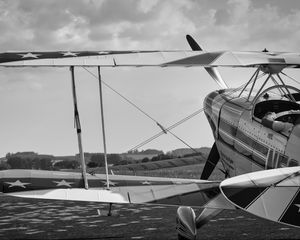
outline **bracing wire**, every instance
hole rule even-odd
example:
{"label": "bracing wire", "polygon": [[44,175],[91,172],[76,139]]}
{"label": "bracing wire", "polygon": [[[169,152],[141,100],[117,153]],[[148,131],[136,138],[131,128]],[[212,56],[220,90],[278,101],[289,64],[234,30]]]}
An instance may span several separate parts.
{"label": "bracing wire", "polygon": [[[147,144],[160,136],[164,134],[169,133],[180,141],[187,146],[196,153],[200,153],[199,152],[182,139],[170,131],[172,129],[180,125],[199,114],[203,112],[206,108],[204,107],[194,112],[186,117],[175,123],[167,128],[164,127],[157,121],[147,113],[138,106],[123,95],[106,83],[105,81],[101,80],[103,84],[122,98],[127,102],[153,121],[161,128],[161,132],[158,133],[139,144],[129,150],[130,151],[137,149]],[[230,91],[229,90],[227,96],[229,96],[242,89],[247,83],[246,83]],[[87,68],[83,67],[86,71],[96,78],[98,79],[96,75],[87,69]],[[223,172],[223,170],[219,169],[219,170]],[[258,78],[262,77],[263,76],[259,76]],[[221,100],[221,99],[217,101],[217,102]],[[252,82],[253,80],[249,81]]]}
{"label": "bracing wire", "polygon": [[[177,122],[167,128],[167,130],[170,130],[182,124],[192,118],[204,111],[205,111],[205,107],[204,107],[200,109],[191,114]],[[137,149],[149,143],[162,135],[163,135],[163,131],[160,132],[145,140],[139,144],[130,149],[129,151],[132,151]],[[229,96],[234,93],[242,89],[247,83],[246,83],[244,84],[243,84],[237,88],[233,89],[228,95]],[[262,77],[265,76],[265,73],[263,73],[256,78],[258,79]],[[251,82],[254,80],[252,79],[250,82]],[[245,97],[240,97],[243,98]],[[216,103],[218,102],[217,100]]]}
{"label": "bracing wire", "polygon": [[[203,112],[206,108],[204,107],[196,111],[184,118],[170,126],[165,129],[168,130],[168,131],[173,129],[187,121],[192,118]],[[164,134],[164,132],[162,131],[145,140],[139,144],[130,149],[129,151],[132,151],[137,149],[151,142],[157,138]],[[235,89],[230,92],[229,92],[228,96],[240,90],[246,85],[244,84]],[[216,104],[218,102],[217,100]]]}
{"label": "bracing wire", "polygon": [[[201,108],[184,118],[166,128],[162,126],[159,122],[152,117],[140,107],[134,103],[126,97],[106,83],[105,81],[101,80],[102,83],[111,90],[127,102],[134,107],[139,111],[157,124],[157,125],[161,130],[160,132],[147,139],[129,150],[130,151],[137,149],[145,145],[159,137],[164,134],[165,134],[169,133],[180,141],[187,146],[196,153],[200,153],[199,152],[182,139],[170,131],[171,130],[187,121],[192,118],[203,112],[206,108],[205,107]],[[246,83],[238,87],[230,91],[229,91],[227,96],[229,96],[242,89],[246,84]],[[297,80],[293,78],[282,72],[281,73],[295,82],[299,84],[300,84]],[[81,67],[84,69],[93,76],[98,79],[96,75],[85,67]],[[265,75],[263,74],[259,76],[257,77],[260,78]],[[216,102],[216,103],[221,100],[221,99],[217,101]],[[249,81],[252,82],[253,80]]]}
{"label": "bracing wire", "polygon": [[[134,107],[143,114],[153,121],[162,129],[162,133],[169,133],[184,144],[195,152],[198,153],[194,148],[181,138],[179,137],[168,129],[169,128],[164,128],[157,120],[152,117],[140,107],[138,106],[126,97],[106,83],[105,81],[101,80],[102,83],[111,90],[127,102]],[[84,67],[81,67],[84,69],[94,77],[98,79],[98,78],[95,74]]]}
{"label": "bracing wire", "polygon": [[292,77],[283,72],[281,72],[283,75],[295,82],[295,83],[300,84],[300,82],[295,79]]}

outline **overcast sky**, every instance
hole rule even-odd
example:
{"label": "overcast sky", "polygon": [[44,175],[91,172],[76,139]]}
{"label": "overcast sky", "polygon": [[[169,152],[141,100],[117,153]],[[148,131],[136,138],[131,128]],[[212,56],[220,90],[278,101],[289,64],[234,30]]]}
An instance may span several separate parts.
{"label": "overcast sky", "polygon": [[[205,50],[261,50],[265,48],[276,51],[292,51],[300,52],[300,2],[296,0],[259,0],[255,1],[239,0],[188,0],[158,1],[154,0],[134,1],[129,0],[91,1],[60,0],[54,1],[27,0],[17,1],[0,1],[0,51],[17,50],[31,51],[56,50],[162,50],[189,49],[185,39],[186,34],[192,34]],[[74,125],[70,73],[66,68],[0,69],[0,111],[1,115],[0,136],[0,156],[4,156],[7,152],[26,151],[33,151],[58,155],[78,153],[76,133]],[[128,98],[166,127],[176,122],[202,107],[204,97],[210,92],[219,88],[202,68],[104,68],[102,72],[104,81]],[[156,124],[143,115],[106,87],[104,89],[105,115],[108,152],[124,152],[160,131]],[[76,68],[76,78],[83,135],[83,146],[85,151],[100,152],[102,148],[98,84],[97,80],[83,69]],[[211,146],[213,142],[212,134],[203,113],[174,129],[174,133],[194,147]],[[254,69],[220,69],[221,74],[230,86],[237,87],[250,77]],[[164,135],[141,149],[154,148],[166,151],[186,146],[172,136]],[[298,71],[289,71],[290,75],[299,79]]]}

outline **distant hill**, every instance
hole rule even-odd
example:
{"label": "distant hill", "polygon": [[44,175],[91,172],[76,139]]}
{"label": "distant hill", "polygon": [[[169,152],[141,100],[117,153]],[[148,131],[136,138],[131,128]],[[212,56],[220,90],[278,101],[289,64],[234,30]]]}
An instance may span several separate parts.
{"label": "distant hill", "polygon": [[[193,154],[195,153],[195,151],[189,148],[181,148],[173,150],[169,152],[168,153],[168,154],[178,157],[182,157],[186,155]],[[203,155],[208,156],[209,152],[210,152],[210,148],[206,147],[203,147],[199,148],[195,148],[196,151],[203,154]]]}
{"label": "distant hill", "polygon": [[124,160],[141,160],[145,158],[152,159],[152,158],[164,153],[163,151],[154,149],[148,149],[146,150],[137,151],[139,150],[130,151],[126,152],[128,153],[124,153],[120,154],[120,157]]}
{"label": "distant hill", "polygon": [[142,150],[140,151],[136,150],[132,151],[128,151],[127,154],[133,154],[131,155],[138,154],[143,154],[148,155],[146,154],[154,155],[163,154],[163,151],[154,149],[145,149],[147,150]]}
{"label": "distant hill", "polygon": [[[170,160],[171,165],[172,159],[183,158],[191,158],[186,165],[193,164],[196,158],[199,160],[207,158],[210,148],[204,147],[196,148],[196,153],[192,149],[184,148],[176,149],[171,151],[166,154],[163,151],[154,149],[150,149],[139,151],[137,150],[119,154],[108,154],[108,164],[118,168],[123,168],[121,166],[127,166],[131,164],[138,164],[138,168],[147,166],[150,170],[152,165],[160,165],[153,162]],[[69,167],[73,169],[76,167],[80,168],[80,161],[79,154],[62,156],[56,156],[48,154],[41,154],[31,151],[26,152],[8,153],[4,158],[0,158],[0,162],[5,163],[7,162],[12,168],[40,168],[39,163],[47,160],[50,164],[47,165],[48,168],[56,168],[60,169]],[[96,166],[100,167],[104,166],[104,158],[103,153],[91,153],[85,152],[85,162],[89,167]],[[185,160],[175,160],[179,165],[185,162]],[[160,166],[166,166],[167,162],[163,162],[165,164]],[[132,165],[133,169],[137,167]],[[22,159],[18,163],[18,159]]]}
{"label": "distant hill", "polygon": [[32,159],[39,157],[40,158],[54,159],[55,157],[53,155],[45,154],[39,154],[35,152],[27,151],[28,152],[23,152],[11,153],[7,154],[6,158],[7,157],[12,156],[19,157],[23,159],[31,158]]}
{"label": "distant hill", "polygon": [[[121,172],[123,175],[127,171],[132,174],[132,172],[143,170],[144,171],[149,171],[166,168],[170,168],[179,167],[203,163],[206,161],[211,148],[204,147],[195,149],[198,153],[198,154],[194,151],[190,149],[186,149],[184,148],[175,150],[167,153],[167,155],[162,154],[164,156],[170,156],[175,153],[180,155],[174,157],[174,158],[167,159],[155,160],[148,157],[152,154],[142,154],[140,152],[133,154],[127,154],[127,156],[132,156],[141,157],[141,156],[150,158],[147,161],[142,160],[136,161],[132,163],[117,165],[110,166],[109,169],[117,173]],[[97,167],[95,168],[89,168],[88,172],[97,173],[105,173],[105,167]],[[158,154],[155,156],[161,156],[161,154]]]}
{"label": "distant hill", "polygon": [[[192,157],[187,157],[170,159],[158,161],[141,162],[133,164],[121,165],[115,166],[111,166],[109,167],[109,171],[113,171],[114,173],[119,174],[119,173],[124,174],[128,173],[131,174],[137,171],[143,170],[144,171],[151,171],[159,169],[172,168],[185,166],[198,164],[203,163],[205,163],[205,158],[201,156],[196,156]],[[88,168],[88,172],[93,173],[105,173],[105,168],[103,167],[98,167],[96,168]]]}
{"label": "distant hill", "polygon": [[72,161],[77,159],[76,158],[75,155],[57,156],[52,155],[48,154],[41,154],[31,151],[28,151],[24,152],[19,152],[6,154],[8,155],[2,159],[6,159],[8,157],[13,157],[11,156],[19,157],[23,159],[27,159],[44,158],[58,161],[59,160],[68,160]]}

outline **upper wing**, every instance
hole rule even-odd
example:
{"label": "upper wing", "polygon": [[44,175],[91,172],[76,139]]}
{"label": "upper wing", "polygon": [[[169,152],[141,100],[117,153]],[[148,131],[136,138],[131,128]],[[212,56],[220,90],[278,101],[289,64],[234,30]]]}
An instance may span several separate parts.
{"label": "upper wing", "polygon": [[177,51],[76,51],[72,52],[68,51],[38,52],[10,52],[0,53],[0,66],[9,67],[55,67],[78,66],[85,66],[89,67],[94,66],[110,67],[127,66],[155,66],[166,67],[175,66],[188,67],[192,66],[215,67],[219,66],[226,67],[255,67],[261,65],[283,65],[286,67],[300,67],[300,53],[283,53],[278,52],[274,53],[266,52],[244,52],[222,51],[215,52],[195,51],[182,51]]}

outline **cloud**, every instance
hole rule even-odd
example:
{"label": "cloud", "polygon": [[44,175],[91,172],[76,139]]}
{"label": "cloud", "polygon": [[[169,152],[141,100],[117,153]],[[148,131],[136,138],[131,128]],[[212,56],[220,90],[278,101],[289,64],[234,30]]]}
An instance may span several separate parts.
{"label": "cloud", "polygon": [[281,49],[293,51],[298,50],[298,44],[296,40],[300,35],[300,10],[297,1],[287,1],[283,5],[282,1],[244,1],[230,0],[226,1],[212,0],[193,1],[195,0],[153,1],[118,0],[112,1],[73,0],[50,1],[27,0],[29,1],[0,1],[0,27],[1,33],[0,50],[29,50],[96,49],[188,49],[184,36],[188,34],[194,35],[205,49],[214,50],[224,49],[257,50],[266,47],[272,49]]}
{"label": "cloud", "polygon": [[[298,1],[261,0],[257,1],[217,0],[175,0],[169,1],[147,0],[43,0],[0,0],[0,51],[15,50],[54,50],[157,49],[190,49],[184,36],[191,33],[205,50],[261,50],[266,47],[271,50],[279,50],[299,51],[300,27],[300,7]],[[114,69],[103,71],[104,77],[112,82],[117,79],[116,88],[126,95],[147,106],[147,112],[155,113],[157,118],[163,122],[174,122],[173,118],[178,119],[197,108],[207,92],[216,88],[215,82],[205,82],[205,89],[201,81],[208,78],[203,69],[193,69],[176,70],[164,69],[157,70],[131,69],[127,71]],[[70,139],[73,139],[72,118],[72,108],[69,71],[65,69],[39,69],[5,69],[0,72],[0,87],[2,102],[1,109],[7,107],[7,117],[11,112],[4,100],[11,98],[17,106],[22,103],[24,97],[31,98],[27,107],[31,108],[31,103],[35,103],[46,111],[46,107],[36,100],[44,97],[52,101],[45,103],[51,106],[56,103],[58,122],[55,126],[59,132],[63,132],[70,125]],[[97,101],[89,99],[96,87],[86,88],[91,82],[79,70],[76,74],[81,106],[82,116],[88,116],[83,123],[96,120],[89,132],[95,133],[95,127],[100,122],[90,115],[97,108],[90,106]],[[116,122],[123,111],[129,121],[128,126],[133,128],[130,109],[118,107],[115,102],[107,100],[108,111],[115,111],[116,115],[110,115],[109,126],[120,126]],[[196,145],[201,144],[194,127],[202,127],[204,120],[192,126],[190,132],[184,131],[183,135],[194,136]],[[120,141],[124,144],[116,130],[112,127],[111,133],[115,135],[114,144]],[[244,75],[233,76],[231,70],[226,72],[231,79],[241,79]],[[60,123],[69,116],[71,118],[60,128]],[[58,145],[66,147],[69,139]],[[146,90],[146,93],[136,94],[141,89]],[[144,124],[140,128],[148,130],[148,125]],[[66,108],[60,108],[64,99]],[[71,153],[77,146],[74,141],[74,149],[69,147]],[[166,102],[166,108],[162,108],[162,102]],[[11,125],[9,117],[5,125]],[[157,132],[157,127],[154,123],[153,129]],[[207,144],[207,139],[203,139],[203,144]],[[141,131],[132,131],[138,135]],[[132,136],[129,131],[125,136]],[[141,136],[136,136],[137,142]],[[145,99],[148,93],[150,98]],[[17,131],[21,137],[22,132]],[[53,145],[47,142],[47,146]],[[125,127],[121,130],[126,131]]]}
{"label": "cloud", "polygon": [[222,25],[229,24],[231,19],[231,15],[230,14],[227,10],[228,9],[220,9],[216,11],[215,16],[215,24],[218,25]]}
{"label": "cloud", "polygon": [[[218,48],[245,48],[249,45],[252,49],[261,44],[257,42],[265,41],[264,45],[275,37],[279,42],[279,46],[288,45],[287,34],[294,38],[299,37],[299,7],[296,1],[241,1],[234,0],[224,1],[210,1],[206,0],[198,1],[189,0],[161,1],[137,1],[133,0],[125,1],[121,0],[109,1],[75,0],[47,1],[29,0],[27,1],[0,1],[0,11],[1,49],[48,49],[79,48],[83,49],[92,48],[108,49],[117,47],[127,49],[131,47],[144,48],[166,48],[171,49],[185,47],[184,35],[188,33],[197,35],[201,41],[211,49]],[[297,44],[293,42],[289,44],[291,49],[296,48]],[[274,47],[277,43],[271,43]]]}
{"label": "cloud", "polygon": [[145,0],[140,0],[139,3],[138,7],[142,12],[147,13],[150,11],[158,4],[158,0],[151,0],[153,1]]}

